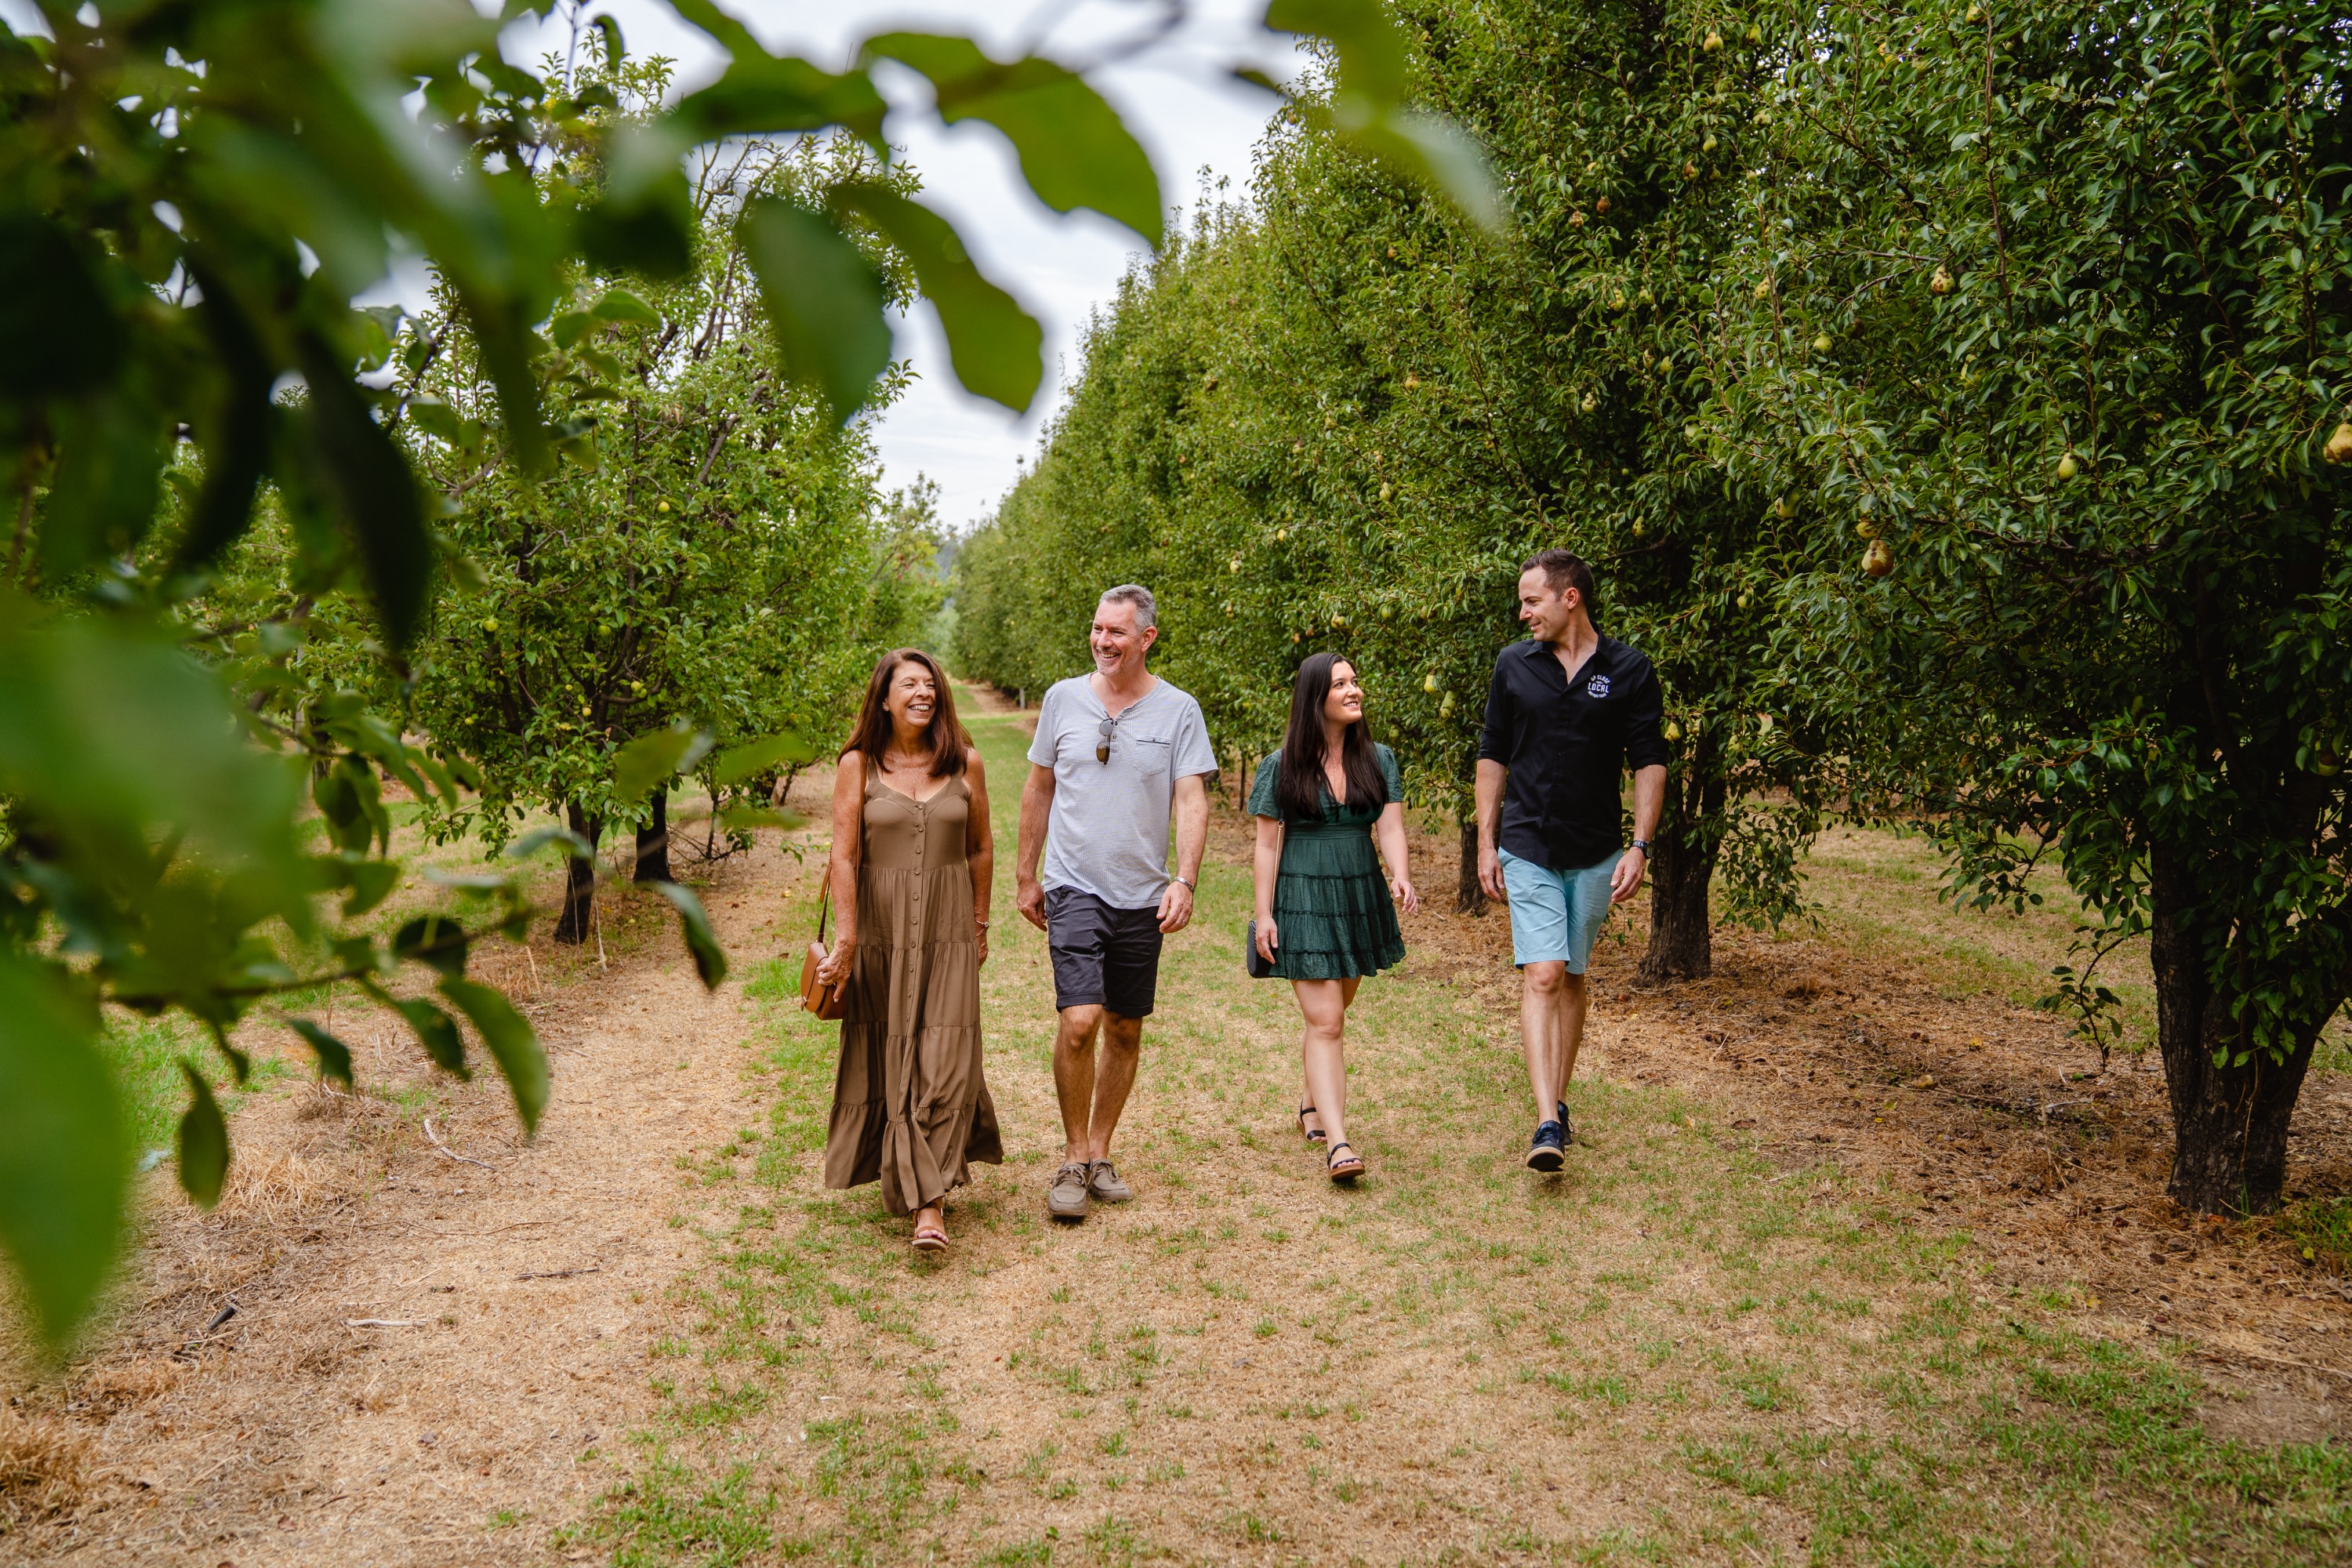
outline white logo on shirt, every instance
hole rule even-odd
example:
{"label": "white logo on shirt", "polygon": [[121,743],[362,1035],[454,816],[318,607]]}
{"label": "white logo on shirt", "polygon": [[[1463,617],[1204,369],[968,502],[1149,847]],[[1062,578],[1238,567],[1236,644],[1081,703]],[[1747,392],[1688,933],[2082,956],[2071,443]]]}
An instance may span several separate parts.
{"label": "white logo on shirt", "polygon": [[1588,694],[1596,700],[1607,698],[1610,690],[1610,680],[1606,675],[1594,675],[1587,684]]}

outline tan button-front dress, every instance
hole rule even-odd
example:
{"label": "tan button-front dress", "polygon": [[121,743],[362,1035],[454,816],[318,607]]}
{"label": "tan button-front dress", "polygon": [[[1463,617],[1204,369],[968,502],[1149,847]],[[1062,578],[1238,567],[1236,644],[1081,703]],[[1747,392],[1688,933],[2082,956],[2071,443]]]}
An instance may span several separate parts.
{"label": "tan button-front dress", "polygon": [[1002,1141],[983,1074],[973,889],[967,842],[972,796],[960,775],[920,803],[869,776],[863,804],[864,837],[858,880],[856,951],[842,1026],[841,1053],[824,1166],[826,1185],[843,1189],[879,1180],[884,1206],[894,1215],[911,1215],[966,1181],[970,1162],[1003,1163]]}

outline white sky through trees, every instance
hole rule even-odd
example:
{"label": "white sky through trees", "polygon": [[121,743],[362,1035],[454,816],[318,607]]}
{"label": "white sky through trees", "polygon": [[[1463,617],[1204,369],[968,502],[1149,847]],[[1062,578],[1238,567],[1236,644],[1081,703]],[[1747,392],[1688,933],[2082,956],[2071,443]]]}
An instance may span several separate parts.
{"label": "white sky through trees", "polygon": [[[1038,433],[1076,370],[1076,335],[1090,310],[1108,302],[1141,242],[1128,229],[1087,211],[1063,216],[1044,206],[1023,185],[1008,143],[993,129],[973,122],[950,130],[909,115],[895,115],[885,129],[924,179],[922,199],[953,219],[982,267],[1043,322],[1046,384],[1026,418],[964,393],[946,370],[943,339],[928,304],[896,323],[898,353],[911,362],[919,377],[904,399],[882,417],[876,434],[889,488],[912,483],[919,471],[940,484],[940,521],[961,532],[992,508],[1034,451]],[[1227,66],[1244,59],[1281,79],[1300,68],[1286,39],[1259,30],[1265,0],[1192,0],[1181,26],[1149,50],[1092,78],[1150,153],[1167,205],[1190,208],[1201,198],[1203,167],[1233,182],[1227,195],[1239,195],[1250,172],[1250,154],[1276,104],[1270,95],[1229,80]],[[722,0],[770,47],[800,51],[822,65],[839,66],[858,39],[890,27],[966,32],[1000,58],[1037,44],[1035,29],[1047,28],[1040,51],[1076,66],[1148,28],[1161,8],[1135,0]],[[616,17],[632,57],[664,54],[679,61],[678,88],[689,90],[716,74],[721,58],[702,36],[649,0],[606,0],[591,10]],[[924,104],[929,89],[909,71],[887,81],[894,104]],[[511,39],[509,57],[535,59],[561,37],[551,31],[545,44]]]}
{"label": "white sky through trees", "polygon": [[[894,114],[885,130],[923,177],[923,200],[951,217],[983,268],[1040,320],[1045,329],[1045,385],[1025,418],[962,392],[946,368],[943,339],[928,303],[896,322],[897,352],[918,374],[909,393],[883,416],[876,432],[887,487],[908,485],[921,473],[939,482],[940,521],[966,531],[1013,484],[1074,373],[1077,333],[1090,310],[1108,302],[1142,243],[1126,228],[1089,212],[1056,216],[1026,191],[1008,144],[993,129],[973,121],[951,130],[911,115]],[[1295,77],[1304,62],[1286,38],[1258,28],[1265,0],[719,0],[771,47],[801,52],[822,65],[842,66],[857,39],[891,28],[965,32],[1000,58],[1027,48],[1082,67],[1175,11],[1181,22],[1150,48],[1091,75],[1151,155],[1168,206],[1190,209],[1223,177],[1238,197],[1250,175],[1251,153],[1276,104],[1271,96],[1230,79],[1227,68],[1244,62],[1280,80]],[[724,58],[708,38],[655,0],[598,0],[588,12],[615,16],[631,56],[665,55],[679,62],[675,91],[688,91],[716,76]],[[532,64],[569,37],[562,27],[509,31],[508,57]],[[925,105],[929,89],[912,71],[877,71],[896,106]],[[404,269],[371,298],[418,306],[425,298],[423,272]],[[30,0],[0,0],[0,21],[23,34],[47,32]]]}

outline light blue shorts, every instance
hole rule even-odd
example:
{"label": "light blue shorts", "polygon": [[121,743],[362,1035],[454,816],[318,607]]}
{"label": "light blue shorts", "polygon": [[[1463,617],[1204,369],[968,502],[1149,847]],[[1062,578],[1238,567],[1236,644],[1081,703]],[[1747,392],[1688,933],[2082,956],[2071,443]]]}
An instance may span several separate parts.
{"label": "light blue shorts", "polygon": [[1601,863],[1582,869],[1557,871],[1498,849],[1510,914],[1515,964],[1522,967],[1534,963],[1564,962],[1570,974],[1584,974],[1594,942],[1611,907],[1611,879],[1621,855],[1613,854]]}

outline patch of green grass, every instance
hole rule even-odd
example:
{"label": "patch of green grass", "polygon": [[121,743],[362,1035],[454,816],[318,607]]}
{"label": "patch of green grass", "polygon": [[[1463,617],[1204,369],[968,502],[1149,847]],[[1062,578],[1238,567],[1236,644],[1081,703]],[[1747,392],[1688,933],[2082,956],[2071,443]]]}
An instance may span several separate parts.
{"label": "patch of green grass", "polygon": [[2256,1224],[2283,1237],[2293,1246],[2307,1266],[2334,1276],[2352,1275],[2352,1196],[2295,1202]]}
{"label": "patch of green grass", "polygon": [[773,1489],[755,1487],[750,1464],[735,1464],[715,1480],[706,1480],[686,1463],[657,1448],[639,1472],[606,1494],[604,1508],[577,1528],[558,1533],[558,1544],[594,1544],[608,1547],[615,1568],[649,1568],[688,1561],[703,1568],[729,1568],[757,1557],[799,1557],[814,1550],[803,1541],[777,1542],[769,1522],[778,1501]]}
{"label": "patch of green grass", "polygon": [[110,1017],[100,1038],[100,1050],[113,1069],[121,1093],[124,1117],[135,1151],[170,1150],[189,1091],[179,1063],[184,1054],[198,1057],[200,1067],[210,1053],[193,1026],[173,1015],[150,1019],[124,1014]]}

